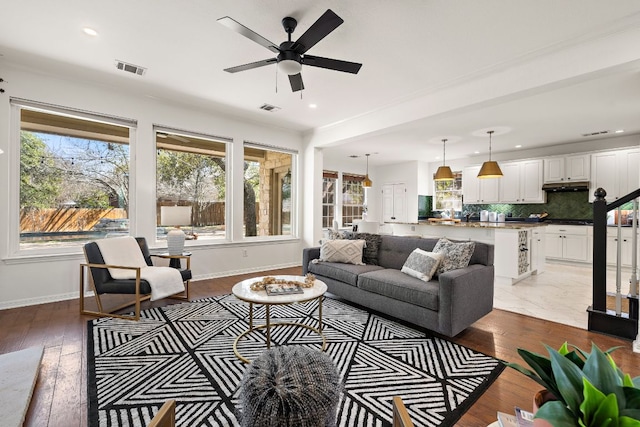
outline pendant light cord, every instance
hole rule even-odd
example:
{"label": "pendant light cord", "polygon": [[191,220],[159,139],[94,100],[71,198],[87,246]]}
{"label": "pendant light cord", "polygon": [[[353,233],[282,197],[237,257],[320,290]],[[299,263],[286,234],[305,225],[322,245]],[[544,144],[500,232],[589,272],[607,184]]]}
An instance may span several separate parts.
{"label": "pendant light cord", "polygon": [[495,132],[493,131],[489,131],[486,133],[488,133],[490,137],[489,150],[489,161],[491,161],[492,142],[492,134]]}
{"label": "pendant light cord", "polygon": [[443,166],[447,165],[446,164],[446,149],[445,147],[447,139],[443,139]]}

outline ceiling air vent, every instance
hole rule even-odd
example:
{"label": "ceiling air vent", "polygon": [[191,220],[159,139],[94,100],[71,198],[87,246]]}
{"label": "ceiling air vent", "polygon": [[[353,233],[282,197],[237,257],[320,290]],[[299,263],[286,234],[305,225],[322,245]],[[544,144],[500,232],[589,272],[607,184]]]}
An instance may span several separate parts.
{"label": "ceiling air vent", "polygon": [[141,76],[144,75],[147,69],[146,68],[135,65],[118,60],[116,60],[116,67],[119,71],[120,70]]}
{"label": "ceiling air vent", "polygon": [[610,132],[607,130],[602,130],[604,131],[600,131],[588,133],[582,134],[583,137],[588,137],[600,135],[607,134]]}
{"label": "ceiling air vent", "polygon": [[259,109],[266,111],[272,112],[276,112],[282,108],[272,105],[268,104],[264,104],[260,106]]}

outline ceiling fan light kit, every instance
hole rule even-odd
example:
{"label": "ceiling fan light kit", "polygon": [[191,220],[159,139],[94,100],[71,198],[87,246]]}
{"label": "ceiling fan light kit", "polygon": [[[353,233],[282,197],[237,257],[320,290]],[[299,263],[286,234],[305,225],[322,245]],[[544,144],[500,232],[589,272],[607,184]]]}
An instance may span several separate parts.
{"label": "ceiling fan light kit", "polygon": [[304,89],[301,73],[302,65],[306,65],[338,71],[357,74],[363,64],[308,55],[305,53],[344,22],[336,13],[329,9],[296,41],[291,42],[291,36],[297,25],[297,21],[291,17],[285,17],[282,21],[283,27],[289,38],[278,46],[233,19],[229,17],[219,18],[218,22],[233,30],[277,54],[277,57],[225,69],[226,72],[234,73],[277,63],[278,69],[288,75],[293,93]]}
{"label": "ceiling fan light kit", "polygon": [[491,138],[494,131],[488,131],[489,137],[489,161],[484,162],[477,176],[477,177],[482,179],[489,178],[502,178],[503,174],[497,162],[491,160]]}
{"label": "ceiling fan light kit", "polygon": [[443,165],[438,168],[434,177],[434,181],[448,181],[454,179],[454,175],[450,167],[446,165],[445,157],[446,155],[446,151],[445,147],[447,139],[443,139]]}

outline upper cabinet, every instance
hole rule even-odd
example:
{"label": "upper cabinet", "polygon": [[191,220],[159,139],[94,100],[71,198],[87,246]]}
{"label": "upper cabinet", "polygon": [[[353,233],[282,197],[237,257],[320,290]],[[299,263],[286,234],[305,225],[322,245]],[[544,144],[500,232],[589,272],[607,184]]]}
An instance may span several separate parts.
{"label": "upper cabinet", "polygon": [[544,183],[553,183],[577,181],[589,181],[590,177],[590,154],[579,154],[575,155],[556,157],[552,157],[544,159]]}
{"label": "upper cabinet", "polygon": [[480,169],[480,165],[470,166],[464,168],[462,178],[463,200],[464,204],[478,204],[497,203],[499,200],[499,186],[502,179],[498,178],[478,179],[477,175]]}
{"label": "upper cabinet", "polygon": [[610,202],[615,200],[639,188],[640,188],[640,149],[626,149],[613,151],[594,153],[591,159],[592,177],[589,192],[591,202],[594,198],[593,194],[597,188],[603,188],[607,194],[605,198]]}
{"label": "upper cabinet", "polygon": [[499,190],[499,202],[504,203],[544,203],[546,193],[542,190],[543,178],[543,161],[539,159],[512,162],[504,162],[500,164],[503,176],[500,180]]}

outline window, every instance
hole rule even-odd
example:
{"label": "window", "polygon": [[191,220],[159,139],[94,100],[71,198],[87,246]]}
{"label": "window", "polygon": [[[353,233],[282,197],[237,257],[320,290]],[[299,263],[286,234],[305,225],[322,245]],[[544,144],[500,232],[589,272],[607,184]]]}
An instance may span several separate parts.
{"label": "window", "polygon": [[449,210],[453,209],[456,211],[462,211],[462,173],[459,171],[454,173],[454,180],[438,181],[434,181],[435,192],[434,192],[435,196],[433,200],[433,210],[439,211],[442,210]]}
{"label": "window", "polygon": [[167,228],[161,225],[161,206],[191,206],[191,220],[184,229],[188,239],[206,240],[226,238],[226,158],[227,140],[157,127],[155,129],[157,154],[156,161],[156,196],[157,234],[158,240],[166,240]]}
{"label": "window", "polygon": [[333,171],[323,171],[323,181],[322,204],[323,213],[322,218],[322,228],[332,228],[335,217],[335,213],[336,197],[335,199],[338,173]]}
{"label": "window", "polygon": [[362,183],[364,176],[360,175],[347,174],[343,173],[342,195],[343,199],[342,210],[342,226],[352,226],[354,219],[362,219],[364,199],[364,190]]}
{"label": "window", "polygon": [[85,113],[64,110],[57,108],[49,110],[39,104],[11,102],[19,118],[19,239],[19,250],[26,250],[80,245],[88,241],[115,235],[127,235],[129,228],[129,143],[134,123]]}
{"label": "window", "polygon": [[294,161],[296,156],[295,152],[245,143],[244,150],[244,166],[245,170],[244,179],[244,237],[293,235],[292,211],[294,197],[292,183],[296,181],[292,177]]}

